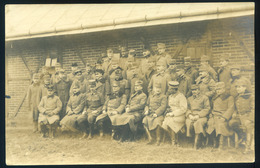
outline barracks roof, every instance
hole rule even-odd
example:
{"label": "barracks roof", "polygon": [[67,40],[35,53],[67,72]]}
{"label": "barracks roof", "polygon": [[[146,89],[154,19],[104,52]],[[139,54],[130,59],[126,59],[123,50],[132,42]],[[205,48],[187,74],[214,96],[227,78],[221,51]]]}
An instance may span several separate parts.
{"label": "barracks roof", "polygon": [[32,38],[53,36],[94,32],[137,27],[148,26],[186,22],[198,21],[243,16],[254,15],[254,3],[242,3],[184,3],[136,4],[65,4],[47,5],[43,4],[37,5],[6,5],[6,41]]}

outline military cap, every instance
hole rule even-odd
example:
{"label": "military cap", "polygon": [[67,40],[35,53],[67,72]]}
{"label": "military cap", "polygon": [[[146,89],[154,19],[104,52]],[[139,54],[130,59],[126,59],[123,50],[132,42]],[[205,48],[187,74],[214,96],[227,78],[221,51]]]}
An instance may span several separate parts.
{"label": "military cap", "polygon": [[177,81],[169,81],[168,83],[169,87],[171,87],[178,88],[179,86],[179,82]]}
{"label": "military cap", "polygon": [[82,73],[82,70],[78,68],[74,71],[75,76],[77,73]]}
{"label": "military cap", "polygon": [[77,81],[76,81],[73,86],[73,88],[80,88],[80,83]]}
{"label": "military cap", "polygon": [[246,80],[239,78],[241,79],[238,79],[235,85],[238,86],[248,86],[248,82]]}
{"label": "military cap", "polygon": [[165,66],[166,67],[167,66],[166,61],[160,60],[155,64],[158,66]]}
{"label": "military cap", "polygon": [[192,84],[191,86],[191,90],[194,90],[199,89],[199,86],[195,84]]}
{"label": "military cap", "polygon": [[39,79],[40,78],[40,74],[38,73],[34,73],[33,76],[34,79]]}
{"label": "military cap", "polygon": [[76,63],[72,63],[72,65],[70,66],[74,67],[78,67],[78,64]]}
{"label": "military cap", "polygon": [[201,71],[199,72],[203,71],[207,71],[208,73],[208,70],[204,67],[206,66],[200,66],[198,71]]}
{"label": "military cap", "polygon": [[240,70],[241,69],[239,65],[231,65],[230,67],[231,71],[233,69],[239,69]]}
{"label": "military cap", "polygon": [[182,64],[180,64],[176,66],[176,70],[183,70],[184,69],[184,65]]}
{"label": "military cap", "polygon": [[143,85],[143,81],[141,80],[137,80],[135,83],[135,85],[141,85],[142,86]]}
{"label": "military cap", "polygon": [[216,89],[225,88],[225,83],[223,82],[217,82],[215,85]]}
{"label": "military cap", "polygon": [[187,57],[189,56],[185,57],[184,58],[184,62],[191,62],[191,57]]}
{"label": "military cap", "polygon": [[204,55],[201,56],[201,61],[209,61],[210,59],[208,56]]}
{"label": "military cap", "polygon": [[120,68],[121,69],[117,68],[115,71],[116,76],[117,75],[121,75],[122,73],[122,69]]}
{"label": "military cap", "polygon": [[54,85],[50,84],[47,86],[47,90],[49,91],[53,91],[54,89]]}
{"label": "military cap", "polygon": [[157,43],[157,48],[165,48],[167,46],[163,43]]}
{"label": "military cap", "polygon": [[157,82],[158,83],[155,83],[154,87],[158,88],[162,88],[162,87],[161,83]]}
{"label": "military cap", "polygon": [[171,58],[169,61],[170,66],[171,65],[175,65],[177,61],[176,60],[176,59]]}
{"label": "military cap", "polygon": [[132,50],[129,50],[129,54],[132,55],[136,55],[136,51],[134,49],[130,49]]}
{"label": "military cap", "polygon": [[92,89],[93,88],[96,86],[96,81],[92,79],[87,81],[89,82],[89,85]]}
{"label": "military cap", "polygon": [[156,62],[156,57],[153,56],[148,58],[148,62]]}
{"label": "military cap", "polygon": [[97,69],[96,68],[95,73],[101,73],[103,76],[104,72],[102,69]]}

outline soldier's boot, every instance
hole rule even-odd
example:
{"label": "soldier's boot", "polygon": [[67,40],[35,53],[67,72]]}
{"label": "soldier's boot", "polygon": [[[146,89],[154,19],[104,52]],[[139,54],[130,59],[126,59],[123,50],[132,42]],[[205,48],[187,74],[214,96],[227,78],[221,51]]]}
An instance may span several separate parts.
{"label": "soldier's boot", "polygon": [[246,154],[250,153],[252,150],[251,151],[251,146],[253,138],[253,135],[251,133],[247,133],[246,140],[246,147],[244,152],[242,153]]}
{"label": "soldier's boot", "polygon": [[156,129],[156,136],[157,140],[156,144],[158,147],[161,143],[161,138],[162,140],[161,135],[162,129],[158,126]]}
{"label": "soldier's boot", "polygon": [[48,133],[50,138],[52,138],[52,129],[51,125],[49,125],[47,126],[48,130]]}
{"label": "soldier's boot", "polygon": [[127,139],[128,134],[129,136],[129,132],[131,135],[130,129],[128,129],[129,127],[127,123],[126,125],[124,125],[121,131],[123,131],[121,133],[121,137],[119,141],[122,142],[126,141]]}
{"label": "soldier's boot", "polygon": [[222,135],[220,135],[219,142],[219,149],[222,150],[224,149],[224,136]]}
{"label": "soldier's boot", "polygon": [[173,146],[176,146],[177,142],[176,144],[176,135],[174,131],[172,130],[170,130],[171,142]]}
{"label": "soldier's boot", "polygon": [[46,125],[42,123],[40,123],[41,133],[42,133],[42,137],[45,138],[48,136],[46,134],[47,130]]}
{"label": "soldier's boot", "polygon": [[89,134],[88,139],[92,139],[93,137],[93,124],[90,124],[89,129]]}
{"label": "soldier's boot", "polygon": [[38,122],[37,121],[33,121],[33,133],[37,133],[38,131]]}
{"label": "soldier's boot", "polygon": [[195,134],[194,143],[194,149],[197,150],[198,149],[199,135],[200,134]]}
{"label": "soldier's boot", "polygon": [[148,129],[147,127],[144,127],[147,134],[148,141],[147,145],[153,144],[154,142],[153,137],[152,139],[151,133]]}

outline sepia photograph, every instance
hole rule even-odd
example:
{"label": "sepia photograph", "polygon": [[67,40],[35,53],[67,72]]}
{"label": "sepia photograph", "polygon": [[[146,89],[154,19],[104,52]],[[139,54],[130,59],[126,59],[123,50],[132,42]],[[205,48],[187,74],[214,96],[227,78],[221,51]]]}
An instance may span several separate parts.
{"label": "sepia photograph", "polygon": [[255,2],[211,2],[203,3],[130,3],[78,4],[5,4],[5,145],[6,165],[75,165],[150,164],[237,163],[255,163]]}

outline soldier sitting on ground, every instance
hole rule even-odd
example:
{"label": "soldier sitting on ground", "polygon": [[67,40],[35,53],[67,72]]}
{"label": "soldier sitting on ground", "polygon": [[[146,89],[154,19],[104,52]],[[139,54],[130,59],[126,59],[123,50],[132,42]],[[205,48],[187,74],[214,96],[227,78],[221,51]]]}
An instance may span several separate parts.
{"label": "soldier sitting on ground", "polygon": [[172,146],[173,145],[179,145],[177,137],[177,134],[184,128],[185,122],[185,114],[187,110],[187,100],[185,96],[180,92],[178,91],[179,83],[178,81],[171,81],[167,84],[169,85],[168,95],[169,93],[168,100],[168,106],[166,110],[166,115],[163,122],[162,127],[166,132],[168,132],[171,137]]}
{"label": "soldier sitting on ground", "polygon": [[195,132],[194,147],[196,149],[198,149],[200,140],[201,138],[201,133],[206,139],[206,135],[205,128],[207,123],[209,111],[210,111],[210,105],[208,97],[204,95],[200,94],[200,91],[198,86],[194,84],[191,87],[192,92],[192,96],[188,98],[188,109],[186,113],[186,117],[187,137],[191,137],[191,131],[193,128]]}
{"label": "soldier sitting on ground", "polygon": [[57,127],[58,127],[60,118],[59,113],[61,111],[62,107],[62,103],[59,98],[59,97],[54,95],[54,87],[53,85],[49,85],[48,88],[48,95],[42,98],[40,103],[38,107],[40,113],[39,116],[38,121],[40,125],[43,137],[47,137],[46,136],[47,131],[49,131],[49,136],[52,138],[54,138]]}
{"label": "soldier sitting on ground", "polygon": [[142,121],[148,137],[149,142],[146,144],[152,144],[156,142],[157,145],[160,145],[161,142],[162,130],[161,126],[164,119],[164,113],[166,109],[167,105],[167,96],[162,94],[161,91],[161,85],[160,83],[156,83],[154,87],[153,95],[152,93],[148,98],[146,106],[144,112],[145,117],[144,117],[143,121]]}
{"label": "soldier sitting on ground", "polygon": [[233,132],[229,126],[228,123],[231,118],[231,117],[234,112],[234,99],[227,91],[225,87],[225,83],[223,82],[220,82],[216,83],[216,93],[212,99],[212,113],[209,118],[208,123],[207,133],[210,135],[215,131],[216,135],[215,142],[215,147],[218,147],[217,142],[219,142],[219,149],[223,149],[224,145],[223,144],[225,140],[226,139],[230,140],[229,139],[233,134]]}
{"label": "soldier sitting on ground", "polygon": [[[248,81],[241,79],[239,79],[236,83],[236,88],[238,95],[235,99],[235,107],[236,111],[233,115],[231,120],[230,120],[229,124],[238,135],[240,142],[245,141],[246,143],[246,148],[244,152],[247,153],[251,151],[251,144],[253,140],[254,130],[254,101],[252,95],[248,90]],[[238,143],[237,146],[239,142],[236,142]]]}
{"label": "soldier sitting on ground", "polygon": [[61,120],[60,125],[62,126],[62,130],[66,130],[67,129],[71,131],[75,132],[79,131],[77,120],[82,114],[83,110],[85,106],[85,95],[80,93],[80,85],[77,81],[73,87],[73,94],[71,95],[66,108],[66,116]]}

